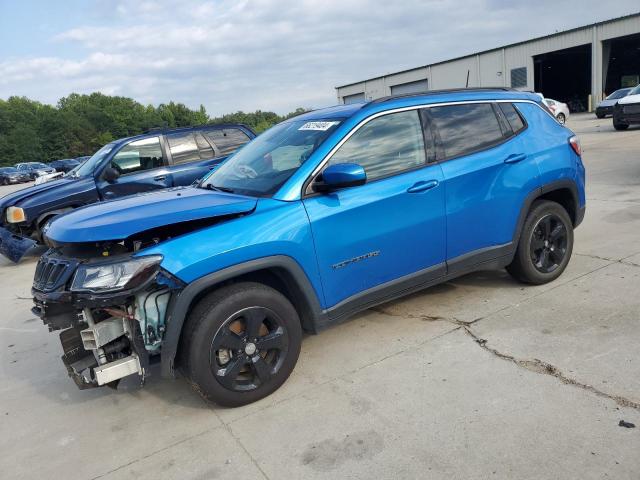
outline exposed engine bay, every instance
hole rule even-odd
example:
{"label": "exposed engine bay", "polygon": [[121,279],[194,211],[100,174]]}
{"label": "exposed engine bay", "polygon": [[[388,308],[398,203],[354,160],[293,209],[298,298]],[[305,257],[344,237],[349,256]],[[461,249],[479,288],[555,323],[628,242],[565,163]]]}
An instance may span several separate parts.
{"label": "exposed engine bay", "polygon": [[[49,250],[38,262],[32,291],[35,305],[33,310],[52,331],[59,330],[63,353],[62,359],[70,376],[79,388],[84,389],[106,385],[116,388],[121,378],[137,374],[142,383],[148,374],[148,365],[159,357],[165,332],[169,302],[183,287],[182,283],[159,267],[161,257],[134,257],[130,255],[144,243],[138,240],[134,242],[94,245],[80,245]],[[103,255],[96,259],[96,248]],[[104,282],[119,282],[111,286]],[[156,242],[160,239],[151,239],[146,242]]]}

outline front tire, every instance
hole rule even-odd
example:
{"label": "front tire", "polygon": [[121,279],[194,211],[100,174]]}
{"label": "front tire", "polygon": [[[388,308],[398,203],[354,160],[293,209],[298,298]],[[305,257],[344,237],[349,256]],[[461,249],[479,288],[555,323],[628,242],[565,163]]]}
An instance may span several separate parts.
{"label": "front tire", "polygon": [[615,130],[620,131],[626,130],[630,127],[628,126],[630,125],[617,122],[616,122],[615,118],[613,121],[613,126]]}
{"label": "front tire", "polygon": [[564,114],[563,113],[559,113],[556,118],[557,118],[557,120],[560,124],[564,125],[566,121],[566,118]]}
{"label": "front tire", "polygon": [[245,282],[225,286],[209,294],[199,302],[188,317],[181,343],[181,351],[186,375],[198,393],[204,398],[222,406],[235,407],[254,402],[271,394],[283,384],[292,372],[300,353],[302,333],[300,318],[292,304],[279,292],[265,285],[251,282]]}
{"label": "front tire", "polygon": [[596,117],[599,119],[601,119],[605,118],[605,114],[600,113],[596,113]]}
{"label": "front tire", "polygon": [[574,238],[572,221],[567,212],[560,204],[550,201],[536,201],[532,206],[525,220],[514,258],[511,264],[507,266],[507,270],[513,277],[522,282],[532,284],[543,284],[553,281],[562,274],[569,262],[572,253]]}

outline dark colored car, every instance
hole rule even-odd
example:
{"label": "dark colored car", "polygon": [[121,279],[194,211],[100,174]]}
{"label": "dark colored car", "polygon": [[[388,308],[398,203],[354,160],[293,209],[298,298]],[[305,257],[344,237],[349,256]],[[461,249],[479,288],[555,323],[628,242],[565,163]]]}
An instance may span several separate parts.
{"label": "dark colored car", "polygon": [[623,88],[615,91],[608,96],[601,102],[597,105],[595,112],[597,118],[604,118],[608,115],[612,115],[614,105],[622,98],[628,95],[632,88]]}
{"label": "dark colored car", "polygon": [[34,180],[39,176],[57,172],[55,169],[41,162],[25,162],[23,163],[19,163],[15,165],[18,170],[29,175],[30,180]]}
{"label": "dark colored car", "polygon": [[266,131],[197,184],[88,206],[54,219],[44,231],[50,249],[39,261],[33,282],[34,310],[52,330],[60,330],[66,368],[80,389],[110,385],[131,374],[144,380],[150,362],[159,361],[165,376],[180,368],[199,394],[222,405],[239,406],[265,397],[282,385],[295,366],[301,348],[302,330],[314,333],[370,307],[477,270],[506,268],[518,281],[539,285],[558,279],[571,259],[575,231],[585,214],[585,174],[578,137],[555,120],[536,95],[501,89],[469,89],[399,96],[317,110],[289,119]]}
{"label": "dark colored car", "polygon": [[624,97],[619,100],[615,105],[613,111],[613,125],[616,130],[625,130],[632,124],[640,124],[640,84],[635,87]]}
{"label": "dark colored car", "polygon": [[192,127],[169,130],[160,130],[114,141],[104,146],[85,162],[61,178],[12,193],[0,199],[0,253],[15,262],[19,261],[26,251],[42,240],[42,229],[53,217],[88,204],[143,192],[178,186],[189,185],[216,167],[231,153],[255,137],[255,133],[245,125],[231,124]]}
{"label": "dark colored car", "polygon": [[49,163],[49,166],[55,169],[56,172],[61,172],[66,173],[72,170],[82,163],[75,159],[58,159],[60,160],[55,160]]}
{"label": "dark colored car", "polygon": [[5,185],[28,182],[32,179],[29,174],[19,170],[14,167],[0,167],[0,184]]}

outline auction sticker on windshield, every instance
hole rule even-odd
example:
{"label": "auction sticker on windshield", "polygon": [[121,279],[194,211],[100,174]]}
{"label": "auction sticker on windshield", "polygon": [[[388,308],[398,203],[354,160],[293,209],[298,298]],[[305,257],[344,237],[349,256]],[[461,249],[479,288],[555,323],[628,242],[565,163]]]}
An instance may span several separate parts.
{"label": "auction sticker on windshield", "polygon": [[337,121],[316,121],[314,122],[308,122],[302,125],[298,130],[306,130],[325,131],[335,125],[341,123]]}

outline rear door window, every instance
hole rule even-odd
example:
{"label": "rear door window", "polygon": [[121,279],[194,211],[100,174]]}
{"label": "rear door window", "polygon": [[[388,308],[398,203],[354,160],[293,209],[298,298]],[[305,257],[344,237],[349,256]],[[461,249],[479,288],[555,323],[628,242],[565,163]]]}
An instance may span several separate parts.
{"label": "rear door window", "polygon": [[210,142],[216,145],[221,155],[227,155],[235,151],[236,149],[250,141],[250,139],[244,132],[239,129],[233,128],[225,128],[223,129],[211,130],[203,132]]}
{"label": "rear door window", "polygon": [[440,137],[446,159],[453,158],[491,147],[504,139],[503,133],[491,103],[479,103],[434,107],[428,109],[429,115]]}
{"label": "rear door window", "polygon": [[117,152],[111,161],[111,167],[115,169],[121,175],[157,168],[163,166],[163,159],[161,146],[159,137],[151,137],[131,142],[126,145]]}
{"label": "rear door window", "polygon": [[175,133],[167,134],[166,137],[170,150],[173,164],[182,164],[196,161],[201,159],[199,149],[193,132],[179,132]]}

